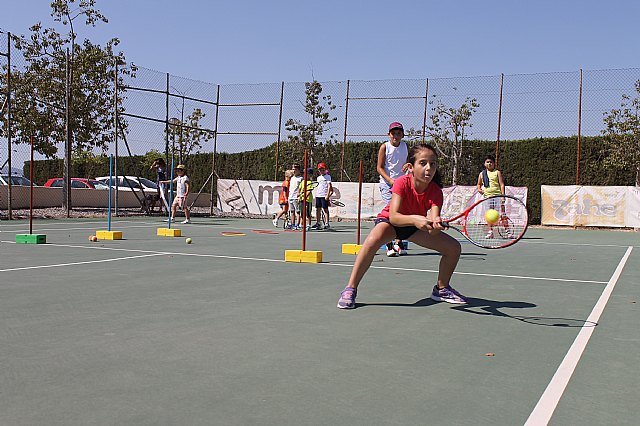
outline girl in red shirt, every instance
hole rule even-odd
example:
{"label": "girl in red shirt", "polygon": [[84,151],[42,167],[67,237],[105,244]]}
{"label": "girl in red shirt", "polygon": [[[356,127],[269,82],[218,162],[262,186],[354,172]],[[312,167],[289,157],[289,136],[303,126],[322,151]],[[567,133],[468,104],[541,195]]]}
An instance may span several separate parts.
{"label": "girl in red shirt", "polygon": [[433,300],[457,304],[467,303],[466,298],[449,286],[449,282],[458,262],[461,251],[461,244],[449,235],[441,232],[443,228],[440,216],[440,211],[443,201],[441,186],[441,178],[437,170],[438,157],[434,147],[426,144],[420,144],[411,148],[408,155],[409,174],[396,178],[392,190],[392,200],[378,216],[374,227],[366,239],[355,261],[347,287],[342,292],[337,307],[341,309],[354,309],[358,286],[362,278],[370,266],[375,255],[381,245],[395,238],[411,241],[419,245],[441,253],[437,283],[434,287],[431,296]]}

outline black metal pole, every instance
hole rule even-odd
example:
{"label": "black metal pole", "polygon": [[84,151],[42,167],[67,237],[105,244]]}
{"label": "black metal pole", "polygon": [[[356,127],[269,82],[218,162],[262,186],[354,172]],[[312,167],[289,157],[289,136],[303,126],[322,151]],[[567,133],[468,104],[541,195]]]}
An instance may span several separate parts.
{"label": "black metal pole", "polygon": [[217,149],[218,123],[219,112],[220,94],[220,85],[217,85],[216,111],[215,116],[214,141],[212,159],[212,177],[211,181],[210,202],[210,215],[213,216],[213,211],[215,198],[214,197],[214,192],[216,179],[215,166],[215,160]]}
{"label": "black metal pole", "polygon": [[340,175],[340,181],[343,181],[344,166],[344,162],[345,148],[347,136],[348,109],[349,102],[349,98],[350,80],[347,80],[346,90],[345,115],[344,125],[343,140],[341,156]]}
{"label": "black metal pole", "polygon": [[11,34],[9,31],[7,46],[8,49],[7,54],[8,59],[7,64],[7,129],[8,153],[7,162],[8,160],[8,174],[9,178],[7,183],[8,193],[8,219],[12,220],[12,184],[11,180],[12,158],[12,110],[11,93],[12,87],[11,82],[12,78],[11,73]]}
{"label": "black metal pole", "polygon": [[281,94],[279,111],[278,130],[278,134],[276,142],[275,165],[274,177],[274,181],[278,180],[279,153],[279,147],[281,136],[281,128],[282,120],[283,104],[284,88],[285,82],[284,84],[284,80],[281,84]]}
{"label": "black metal pole", "polygon": [[67,48],[65,62],[66,66],[65,75],[66,86],[65,95],[65,154],[64,159],[63,182],[64,193],[63,202],[63,206],[66,212],[66,216],[70,218],[71,202],[70,174],[71,158],[71,125],[70,121],[71,115],[70,111],[71,91],[69,50]]}

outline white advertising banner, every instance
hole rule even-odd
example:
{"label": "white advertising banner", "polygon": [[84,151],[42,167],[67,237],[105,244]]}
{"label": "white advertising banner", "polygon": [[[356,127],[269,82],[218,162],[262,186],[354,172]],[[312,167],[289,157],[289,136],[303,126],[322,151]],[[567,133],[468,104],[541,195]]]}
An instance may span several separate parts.
{"label": "white advertising banner", "polygon": [[635,187],[629,186],[627,194],[627,203],[625,213],[625,223],[627,227],[640,228],[640,187]]}
{"label": "white advertising banner", "polygon": [[615,227],[640,227],[640,196],[637,188],[624,186],[552,186],[542,185],[541,189],[542,203],[542,225],[592,226]]}
{"label": "white advertising banner", "polygon": [[[270,215],[281,210],[278,201],[282,188],[279,182],[247,180],[219,179],[217,184],[218,194],[217,207],[224,212],[233,212],[245,214]],[[474,202],[480,200],[482,195],[478,194],[475,186],[454,186],[443,188],[444,202],[442,211],[443,216],[450,217],[460,213]],[[358,183],[346,182],[333,182],[334,193],[332,199],[338,200],[346,205],[342,207],[330,207],[330,216],[343,218],[356,219],[358,214]],[[377,183],[363,183],[362,191],[361,215],[362,219],[374,218],[385,206],[380,194]],[[505,189],[507,194],[517,197],[526,203],[527,187],[509,187]]]}

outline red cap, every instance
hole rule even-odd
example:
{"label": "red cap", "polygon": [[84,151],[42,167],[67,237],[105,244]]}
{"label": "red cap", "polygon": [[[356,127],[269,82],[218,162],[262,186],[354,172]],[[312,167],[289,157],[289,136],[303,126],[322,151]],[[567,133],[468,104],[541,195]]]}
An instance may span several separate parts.
{"label": "red cap", "polygon": [[389,132],[390,132],[395,129],[399,129],[403,131],[404,133],[404,129],[402,124],[398,122],[394,122],[389,125]]}
{"label": "red cap", "polygon": [[321,162],[320,162],[317,167],[318,169],[323,168],[323,169],[327,169],[327,167],[325,163]]}

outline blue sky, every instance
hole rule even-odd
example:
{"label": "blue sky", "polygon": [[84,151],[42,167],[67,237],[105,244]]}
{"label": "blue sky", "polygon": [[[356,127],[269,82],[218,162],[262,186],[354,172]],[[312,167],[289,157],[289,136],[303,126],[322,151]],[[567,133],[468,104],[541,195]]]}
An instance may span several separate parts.
{"label": "blue sky", "polygon": [[[607,1],[454,1],[318,1],[290,0],[258,1],[238,0],[234,1],[98,0],[97,6],[111,21],[96,28],[79,27],[79,35],[99,41],[118,36],[128,60],[144,67],[217,84],[292,81],[309,81],[312,75],[321,81],[469,76],[568,71],[584,69],[634,68],[640,66],[637,19],[640,14],[640,2],[613,0]],[[38,21],[53,27],[48,0],[5,1],[11,5],[2,7],[0,28],[17,33],[27,33],[29,26]]]}

